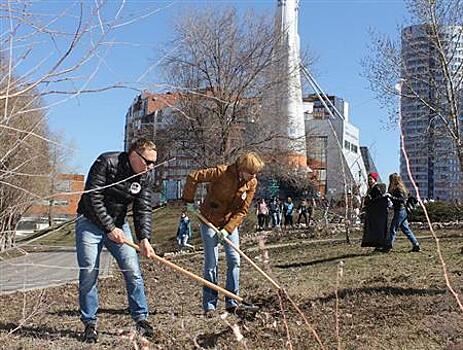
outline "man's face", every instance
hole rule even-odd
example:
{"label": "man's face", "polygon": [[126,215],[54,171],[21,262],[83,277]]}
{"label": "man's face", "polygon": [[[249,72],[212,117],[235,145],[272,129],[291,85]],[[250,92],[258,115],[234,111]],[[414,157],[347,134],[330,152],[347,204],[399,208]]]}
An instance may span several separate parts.
{"label": "man's face", "polygon": [[368,176],[368,183],[370,187],[374,185],[376,183],[375,179],[371,176]]}
{"label": "man's face", "polygon": [[144,172],[153,168],[157,157],[157,151],[150,149],[143,150],[138,150],[132,151],[129,155],[129,159],[132,169],[136,174]]}

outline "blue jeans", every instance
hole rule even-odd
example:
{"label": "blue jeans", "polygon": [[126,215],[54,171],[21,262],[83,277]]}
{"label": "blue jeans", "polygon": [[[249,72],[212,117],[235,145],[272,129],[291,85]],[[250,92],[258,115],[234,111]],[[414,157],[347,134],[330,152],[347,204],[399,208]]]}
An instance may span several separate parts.
{"label": "blue jeans", "polygon": [[[98,308],[98,297],[97,282],[99,273],[100,259],[101,252],[104,245],[115,258],[125,278],[129,307],[131,315],[135,322],[146,319],[148,314],[148,309],[144,289],[144,284],[139,265],[138,255],[134,249],[124,244],[118,244],[114,242],[107,237],[106,233],[82,215],[77,221],[76,226],[76,245],[77,257],[79,268],[79,303],[82,323],[87,324],[96,324],[97,319],[96,315]],[[125,223],[122,228],[127,239],[132,241],[132,237],[129,225]]]}
{"label": "blue jeans", "polygon": [[[215,284],[218,284],[218,239],[215,232],[205,224],[201,224],[200,230],[204,248],[204,270],[203,277],[207,280]],[[231,292],[237,295],[239,294],[240,257],[238,253],[230,246],[226,243],[224,243],[224,248],[226,256],[227,268],[226,289]],[[206,311],[211,310],[215,310],[217,306],[218,292],[207,287],[203,287],[203,309]],[[227,238],[235,245],[239,247],[239,234],[236,228]],[[233,299],[225,298],[226,306],[227,308],[237,306],[237,302]]]}
{"label": "blue jeans", "polygon": [[277,212],[273,212],[269,215],[271,215],[272,224],[272,228],[279,227],[281,224],[281,214]]}
{"label": "blue jeans", "polygon": [[406,236],[414,246],[420,246],[415,236],[411,230],[408,223],[406,209],[402,208],[399,210],[394,210],[394,214],[391,223],[389,231],[389,235],[387,245],[388,247],[392,247],[396,238],[399,227]]}
{"label": "blue jeans", "polygon": [[189,237],[187,234],[185,235],[179,235],[175,238],[177,238],[177,243],[180,248],[181,248],[185,247],[188,241]]}

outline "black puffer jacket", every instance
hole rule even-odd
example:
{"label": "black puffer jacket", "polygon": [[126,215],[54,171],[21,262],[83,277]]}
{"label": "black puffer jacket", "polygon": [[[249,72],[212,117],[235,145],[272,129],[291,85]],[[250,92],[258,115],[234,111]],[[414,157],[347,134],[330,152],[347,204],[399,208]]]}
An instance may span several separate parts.
{"label": "black puffer jacket", "polygon": [[[78,205],[78,214],[82,214],[96,225],[108,233],[116,227],[121,228],[126,221],[126,216],[129,204],[133,203],[134,223],[137,238],[140,240],[146,238],[150,239],[152,228],[152,204],[151,204],[153,184],[153,175],[151,171],[142,175],[138,176],[101,190],[98,190],[83,194]],[[128,155],[126,152],[108,152],[100,155],[91,167],[85,186],[85,191],[90,190],[100,187],[107,186],[125,179],[134,175],[129,162]]]}

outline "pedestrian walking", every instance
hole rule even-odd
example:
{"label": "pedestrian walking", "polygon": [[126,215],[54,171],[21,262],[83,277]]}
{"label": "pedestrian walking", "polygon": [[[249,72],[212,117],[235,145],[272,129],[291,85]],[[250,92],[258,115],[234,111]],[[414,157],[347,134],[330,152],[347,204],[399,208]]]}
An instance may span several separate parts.
{"label": "pedestrian walking", "polygon": [[386,195],[392,201],[394,213],[390,226],[387,243],[385,251],[390,251],[393,247],[399,227],[412,244],[411,252],[420,252],[421,248],[419,243],[411,229],[408,222],[408,215],[406,209],[406,201],[408,197],[408,192],[400,176],[396,173],[392,173],[389,177],[389,183],[388,192]]}
{"label": "pedestrian walking", "polygon": [[182,250],[186,248],[194,249],[194,245],[188,244],[188,240],[191,239],[192,236],[191,221],[187,215],[186,211],[185,210],[181,213],[180,217],[176,237],[178,246],[180,250]]}
{"label": "pedestrian walking", "polygon": [[388,231],[387,227],[388,213],[388,199],[384,197],[385,191],[385,186],[378,182],[379,178],[379,173],[373,172],[368,175],[368,189],[363,201],[362,215],[364,219],[364,227],[361,247],[375,247],[375,251],[382,251],[385,249]]}

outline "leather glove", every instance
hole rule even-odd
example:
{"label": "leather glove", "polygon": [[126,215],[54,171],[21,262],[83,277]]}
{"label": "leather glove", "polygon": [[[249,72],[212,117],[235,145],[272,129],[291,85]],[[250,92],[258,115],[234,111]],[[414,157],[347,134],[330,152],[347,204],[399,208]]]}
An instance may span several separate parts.
{"label": "leather glove", "polygon": [[219,242],[223,243],[224,242],[224,238],[228,238],[227,237],[229,234],[227,230],[225,229],[221,229],[217,234]]}

